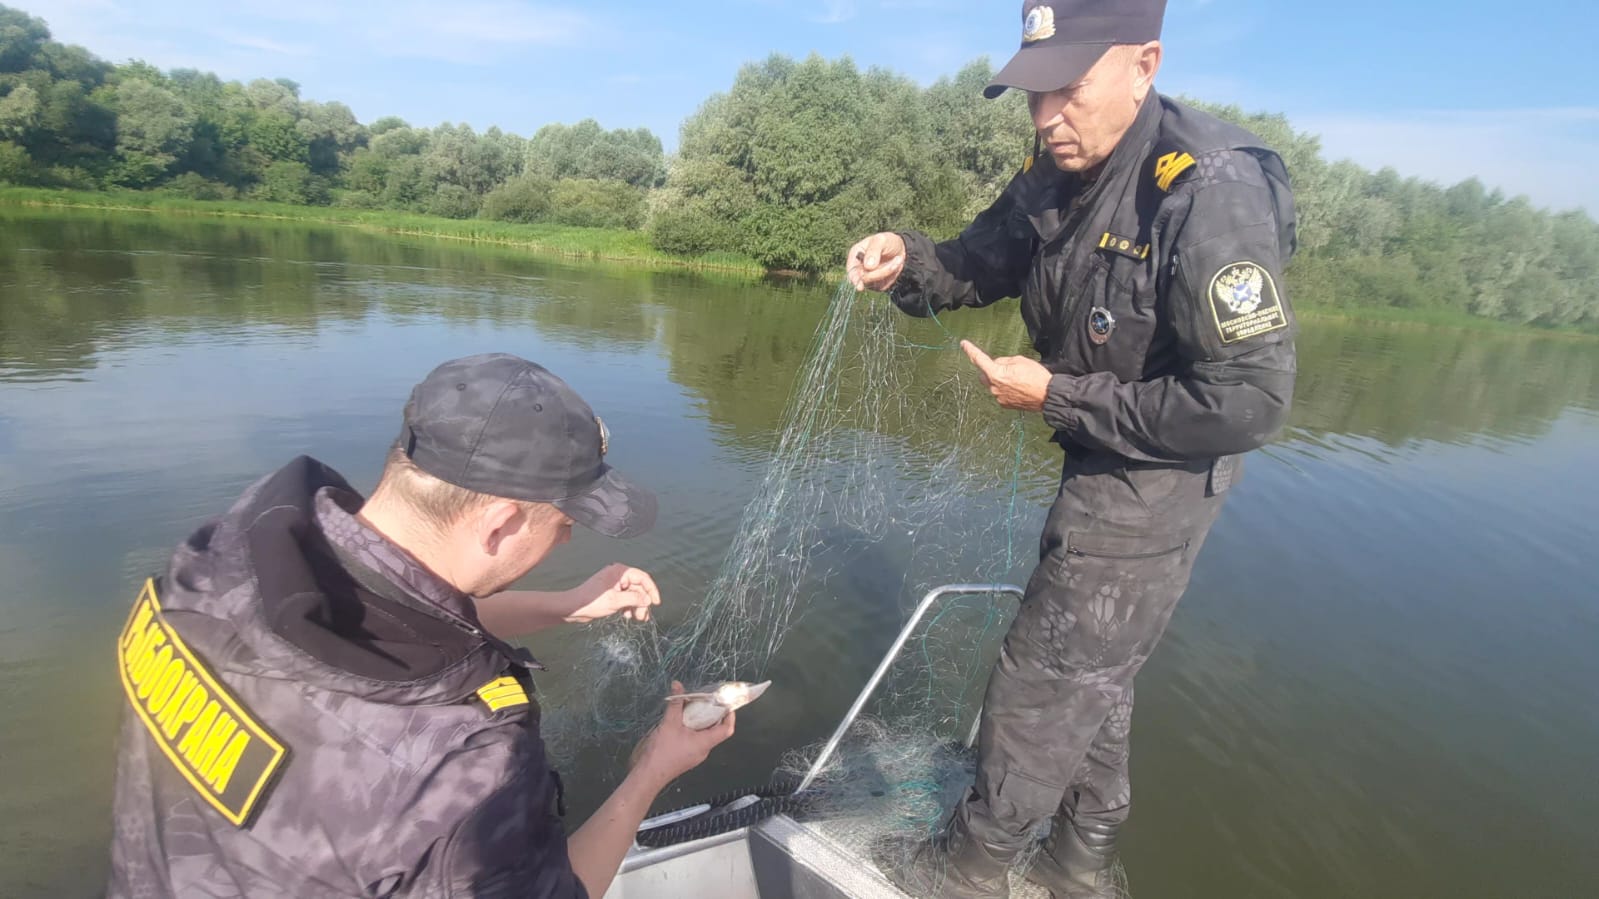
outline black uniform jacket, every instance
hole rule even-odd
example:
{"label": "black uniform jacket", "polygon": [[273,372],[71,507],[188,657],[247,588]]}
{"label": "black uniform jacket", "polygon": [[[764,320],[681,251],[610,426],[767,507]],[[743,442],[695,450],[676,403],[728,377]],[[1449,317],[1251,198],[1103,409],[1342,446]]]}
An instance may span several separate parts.
{"label": "black uniform jacket", "polygon": [[1054,373],[1042,415],[1064,447],[1076,453],[1116,455],[1137,462],[1189,463],[1242,453],[1265,444],[1285,422],[1295,376],[1294,319],[1281,274],[1295,247],[1295,212],[1286,169],[1278,156],[1247,131],[1151,92],[1112,157],[1092,181],[1056,169],[1047,153],[1028,162],[995,203],[953,240],[937,244],[918,232],[903,232],[908,260],[890,296],[901,310],[918,316],[1020,296],[1023,319],[1042,362]]}

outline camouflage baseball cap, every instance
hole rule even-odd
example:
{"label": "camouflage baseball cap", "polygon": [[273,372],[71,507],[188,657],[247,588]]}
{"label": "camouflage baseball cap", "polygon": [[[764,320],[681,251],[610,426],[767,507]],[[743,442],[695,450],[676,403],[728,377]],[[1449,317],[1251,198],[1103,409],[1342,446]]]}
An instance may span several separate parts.
{"label": "camouflage baseball cap", "polygon": [[1020,49],[983,91],[990,100],[1001,95],[1008,87],[1043,93],[1067,87],[1087,73],[1112,45],[1141,44],[1159,39],[1167,0],[1024,0],[1022,7],[1023,34]]}
{"label": "camouflage baseball cap", "polygon": [[603,422],[568,384],[541,366],[511,354],[484,354],[453,360],[438,366],[413,390],[406,405],[399,446],[420,469],[447,482],[480,493],[512,499],[553,504],[583,526],[612,537],[634,537],[652,528],[658,510],[654,494],[624,478],[603,460],[609,448],[609,434]]}

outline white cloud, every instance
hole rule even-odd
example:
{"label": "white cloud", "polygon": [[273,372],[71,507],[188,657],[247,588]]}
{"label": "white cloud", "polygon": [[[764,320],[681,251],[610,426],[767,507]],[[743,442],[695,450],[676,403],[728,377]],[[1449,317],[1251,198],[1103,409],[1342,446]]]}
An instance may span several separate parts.
{"label": "white cloud", "polygon": [[46,20],[56,41],[80,45],[101,58],[118,64],[137,58],[162,69],[191,68],[214,73],[224,78],[247,79],[280,72],[284,57],[309,57],[314,47],[304,42],[305,34],[275,35],[272,28],[240,23],[233,15],[225,28],[218,13],[186,2],[149,7],[110,0],[57,0],[30,12]]}
{"label": "white cloud", "polygon": [[1402,174],[1447,185],[1473,177],[1512,196],[1525,194],[1534,204],[1558,210],[1584,207],[1590,214],[1599,214],[1599,181],[1593,178],[1594,159],[1599,158],[1599,106],[1482,110],[1417,110],[1375,114],[1318,114],[1290,116],[1295,128],[1320,135],[1325,159],[1349,158],[1370,169],[1391,166]]}
{"label": "white cloud", "polygon": [[245,15],[266,20],[299,24],[330,26],[339,22],[344,11],[338,4],[313,0],[242,0],[236,8]]}
{"label": "white cloud", "polygon": [[563,46],[578,42],[590,31],[587,18],[579,13],[521,3],[469,0],[444,7],[417,1],[388,7],[381,16],[352,15],[349,24],[360,28],[372,48],[387,55],[427,58],[459,63],[488,63],[508,50],[536,46]]}
{"label": "white cloud", "polygon": [[312,52],[308,45],[279,42],[268,38],[223,31],[214,33],[217,38],[235,46],[275,54],[291,56],[310,56]]}
{"label": "white cloud", "polygon": [[822,14],[814,19],[821,24],[838,24],[855,18],[857,11],[855,0],[824,0]]}
{"label": "white cloud", "polygon": [[179,52],[168,40],[138,34],[128,12],[110,0],[59,0],[43,8],[33,8],[25,11],[45,20],[54,38],[64,43],[80,45],[102,58],[117,62],[133,59],[164,60],[157,65],[165,65],[164,59]]}
{"label": "white cloud", "polygon": [[[225,10],[193,0],[159,4],[129,0],[57,0],[39,12],[60,40],[81,44],[112,62],[139,57],[163,68],[186,66],[212,70],[225,77],[239,77],[271,68],[269,57],[343,56],[360,55],[431,60],[478,65],[499,62],[512,53],[535,47],[569,47],[589,38],[594,28],[587,14],[555,6],[511,0],[457,0],[448,4],[418,0],[401,0],[377,12],[362,6],[304,0],[249,0]],[[239,49],[260,55],[240,58]]]}

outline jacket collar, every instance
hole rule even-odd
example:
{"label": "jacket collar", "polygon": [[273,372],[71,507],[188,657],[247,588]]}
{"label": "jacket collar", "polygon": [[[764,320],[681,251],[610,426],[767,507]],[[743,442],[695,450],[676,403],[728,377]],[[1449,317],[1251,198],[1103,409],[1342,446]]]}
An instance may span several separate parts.
{"label": "jacket collar", "polygon": [[1119,196],[1127,179],[1138,171],[1159,131],[1163,105],[1161,96],[1153,90],[1146,95],[1134,119],[1099,173],[1092,181],[1086,181],[1079,174],[1062,172],[1054,167],[1051,157],[1045,153],[1028,174],[1035,179],[1034,187],[1025,194],[1030,200],[1026,215],[1041,239],[1047,242],[1055,238],[1099,204],[1106,195]]}
{"label": "jacket collar", "polygon": [[252,667],[326,689],[396,704],[417,704],[456,701],[519,662],[506,645],[488,637],[476,623],[439,606],[398,580],[389,582],[397,589],[372,591],[340,563],[317,522],[316,495],[325,488],[355,493],[336,471],[303,455],[262,481],[229,514],[242,539],[234,546],[247,563],[253,588],[239,636],[253,651]]}

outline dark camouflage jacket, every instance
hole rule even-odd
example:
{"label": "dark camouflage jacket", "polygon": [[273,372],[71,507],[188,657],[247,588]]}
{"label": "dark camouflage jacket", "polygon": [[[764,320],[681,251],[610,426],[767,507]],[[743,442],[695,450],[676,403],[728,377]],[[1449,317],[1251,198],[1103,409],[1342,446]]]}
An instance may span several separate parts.
{"label": "dark camouflage jacket", "polygon": [[1264,444],[1285,421],[1295,376],[1294,319],[1281,274],[1295,247],[1295,213],[1286,171],[1278,156],[1246,131],[1152,93],[1100,175],[1091,182],[1056,170],[1046,153],[1028,163],[997,200],[954,240],[936,244],[920,233],[906,231],[907,264],[890,297],[912,316],[1020,296],[1022,316],[1041,361],[1055,373],[1043,414],[1064,447],[1152,462],[1190,462],[1241,453]]}
{"label": "dark camouflage jacket", "polygon": [[147,582],[118,641],[118,669],[128,704],[118,747],[110,896],[256,897],[453,896],[584,897],[567,859],[558,780],[546,762],[526,656],[484,633],[468,600],[351,515],[361,500],[335,472],[304,456],[250,487],[227,514],[199,529],[176,551],[164,576]]}

